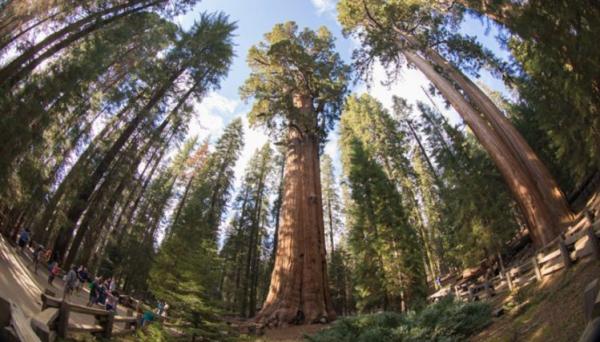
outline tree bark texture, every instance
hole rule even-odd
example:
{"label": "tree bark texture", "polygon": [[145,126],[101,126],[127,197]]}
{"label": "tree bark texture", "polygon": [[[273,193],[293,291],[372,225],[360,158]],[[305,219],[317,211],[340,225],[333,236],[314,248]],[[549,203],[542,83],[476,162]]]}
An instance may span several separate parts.
{"label": "tree bark texture", "polygon": [[280,225],[277,238],[278,244],[269,292],[266,300],[256,319],[269,325],[313,323],[330,321],[336,318],[329,292],[326,268],[326,254],[325,250],[323,212],[320,180],[319,149],[319,140],[316,135],[300,131],[295,127],[290,127],[288,134],[288,149],[286,155],[283,201],[281,211]]}
{"label": "tree bark texture", "polygon": [[415,52],[410,50],[402,51],[408,62],[414,65],[425,74],[428,78],[438,89],[465,121],[484,148],[490,155],[506,182],[521,210],[525,218],[534,243],[539,246],[546,244],[558,234],[558,229],[551,228],[560,222],[550,206],[540,192],[529,168],[504,138],[504,134],[498,132],[487,116],[476,110],[464,97],[443,75],[439,73],[430,62]]}

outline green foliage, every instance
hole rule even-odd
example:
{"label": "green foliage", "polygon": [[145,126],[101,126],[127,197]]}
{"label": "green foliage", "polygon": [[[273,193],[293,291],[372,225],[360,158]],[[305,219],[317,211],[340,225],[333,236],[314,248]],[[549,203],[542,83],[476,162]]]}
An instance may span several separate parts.
{"label": "green foliage", "polygon": [[224,213],[233,183],[233,168],[241,150],[243,138],[242,124],[239,118],[228,125],[202,169],[194,180],[188,197],[183,205],[180,217],[175,223],[161,247],[155,263],[152,267],[149,281],[150,289],[155,296],[169,303],[176,315],[191,323],[193,329],[201,329],[205,319],[214,319],[214,308],[217,297],[219,273],[222,263],[217,250],[217,231]]}
{"label": "green foliage", "polygon": [[[474,265],[488,254],[499,250],[508,239],[513,235],[517,228],[515,204],[502,178],[487,154],[480,146],[472,135],[446,122],[440,114],[421,102],[418,107],[421,114],[422,131],[429,144],[443,184],[439,191],[438,211],[441,216],[442,237],[448,262],[465,266]],[[425,181],[422,175],[421,180]]]}
{"label": "green foliage", "polygon": [[136,332],[135,337],[135,341],[146,342],[169,342],[177,340],[171,337],[170,337],[161,324],[149,324],[145,329],[141,329]]}
{"label": "green foliage", "polygon": [[[423,256],[415,230],[409,224],[406,212],[401,205],[403,198],[390,178],[384,171],[385,158],[392,159],[403,151],[394,151],[395,154],[382,154],[379,144],[386,139],[379,132],[386,131],[397,135],[395,128],[384,124],[386,116],[379,104],[379,111],[370,109],[378,104],[369,96],[349,99],[341,121],[341,135],[340,140],[344,170],[351,190],[351,204],[346,203],[348,219],[347,224],[349,244],[355,262],[355,287],[357,291],[358,308],[362,311],[371,311],[377,308],[400,310],[404,307],[418,306],[424,296],[425,288],[425,278],[422,261]],[[379,139],[368,139],[369,135],[364,132],[369,132],[375,136],[379,135]],[[373,261],[378,267],[373,267]]]}
{"label": "green foliage", "polygon": [[261,306],[262,302],[266,296],[266,291],[270,281],[270,255],[267,246],[269,242],[267,230],[269,204],[269,197],[272,192],[270,179],[273,173],[273,151],[267,143],[252,156],[246,168],[245,176],[238,194],[234,201],[235,214],[225,233],[225,241],[220,253],[224,261],[223,269],[221,274],[222,284],[220,290],[226,309],[244,316],[250,317],[254,316],[257,305]]}
{"label": "green foliage", "polygon": [[[327,132],[331,130],[340,113],[347,87],[349,69],[334,50],[334,39],[328,29],[322,26],[316,32],[306,28],[300,32],[294,21],[275,25],[272,31],[266,34],[264,41],[254,46],[249,50],[247,61],[252,71],[245,83],[239,90],[243,99],[255,98],[249,117],[251,125],[264,125],[272,134],[279,135],[288,124],[296,125],[305,132],[315,133],[322,139],[326,138]],[[295,102],[294,96],[308,100],[310,111],[303,113]]]}
{"label": "green foliage", "polygon": [[468,337],[486,327],[491,321],[491,309],[488,304],[480,303],[473,303],[455,302],[450,297],[439,302],[432,304],[420,311],[403,314],[388,312],[346,318],[336,321],[331,328],[322,331],[310,337],[306,337],[308,341],[316,342],[373,341],[457,341],[466,341]]}

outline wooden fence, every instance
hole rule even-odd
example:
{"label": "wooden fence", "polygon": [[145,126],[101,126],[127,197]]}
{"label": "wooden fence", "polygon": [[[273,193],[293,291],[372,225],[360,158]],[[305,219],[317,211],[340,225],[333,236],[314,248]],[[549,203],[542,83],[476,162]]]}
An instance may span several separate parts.
{"label": "wooden fence", "polygon": [[[65,338],[69,332],[87,332],[100,337],[106,338],[110,338],[117,335],[128,334],[139,328],[138,319],[130,309],[127,316],[121,316],[114,313],[102,309],[92,308],[72,303],[53,296],[47,292],[41,295],[42,303],[42,311],[32,318],[32,325],[40,338],[44,341],[52,341],[56,335],[61,338]],[[94,317],[95,324],[84,324],[72,322],[70,318],[71,313],[78,313]],[[116,323],[123,323],[126,327],[122,330],[118,330],[114,328]]]}
{"label": "wooden fence", "polygon": [[568,268],[581,259],[591,255],[600,261],[600,245],[598,236],[600,235],[600,219],[592,224],[590,216],[586,215],[578,224],[570,228],[554,240],[538,250],[532,257],[508,269],[502,269],[498,275],[484,281],[474,280],[439,291],[429,297],[431,302],[452,293],[458,298],[469,301],[487,299],[499,293],[516,290],[537,281],[542,281],[545,277],[562,269]]}

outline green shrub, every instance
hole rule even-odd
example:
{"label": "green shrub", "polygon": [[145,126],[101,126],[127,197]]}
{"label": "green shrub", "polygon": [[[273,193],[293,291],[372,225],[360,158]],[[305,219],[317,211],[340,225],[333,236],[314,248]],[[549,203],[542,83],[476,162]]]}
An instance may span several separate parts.
{"label": "green shrub", "polygon": [[419,312],[412,312],[405,315],[389,312],[351,317],[338,320],[329,328],[306,339],[313,342],[343,342],[358,341],[362,342],[429,341],[451,342],[456,341],[464,341],[469,336],[482,329],[491,322],[491,309],[489,305],[480,302],[472,303],[457,302],[449,298],[428,306]]}

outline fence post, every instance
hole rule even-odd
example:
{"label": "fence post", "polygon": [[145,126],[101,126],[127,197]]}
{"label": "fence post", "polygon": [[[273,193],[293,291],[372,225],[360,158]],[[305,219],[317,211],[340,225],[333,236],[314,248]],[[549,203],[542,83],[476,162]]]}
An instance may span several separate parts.
{"label": "fence post", "polygon": [[583,211],[584,217],[588,225],[593,225],[594,218],[592,212],[591,214],[590,210],[587,209]]}
{"label": "fence post", "polygon": [[108,316],[105,317],[104,328],[103,337],[110,339],[112,337],[112,333],[114,322],[114,317],[115,313],[114,312],[110,312]]}
{"label": "fence post", "polygon": [[507,282],[507,287],[508,285],[509,291],[513,292],[514,288],[511,277],[510,273],[510,269],[509,271],[505,271],[503,274],[504,277]]}
{"label": "fence post", "polygon": [[565,243],[564,237],[560,235],[559,243],[559,247],[561,255],[563,259],[563,261],[565,268],[570,268],[568,267],[572,266],[572,261],[570,257],[570,254]]}
{"label": "fence post", "polygon": [[59,315],[57,325],[57,336],[61,338],[66,338],[67,333],[68,329],[69,315],[70,313],[68,301],[64,300],[61,303],[59,310]]}
{"label": "fence post", "polygon": [[534,269],[537,281],[542,281],[543,277],[537,260],[537,253],[536,255],[532,257],[532,262]]}
{"label": "fence post", "polygon": [[472,285],[469,285],[468,288],[468,301],[471,302],[474,300],[474,289]]}
{"label": "fence post", "polygon": [[593,254],[596,259],[596,260],[600,260],[600,242],[598,238],[595,233],[593,226],[589,225],[591,226],[588,226],[587,231],[586,233],[593,252]]}
{"label": "fence post", "polygon": [[492,290],[492,286],[489,284],[492,283],[488,280],[490,279],[486,279],[485,284],[484,282],[484,287],[486,294],[488,298],[488,299],[492,297],[494,295],[494,291]]}

